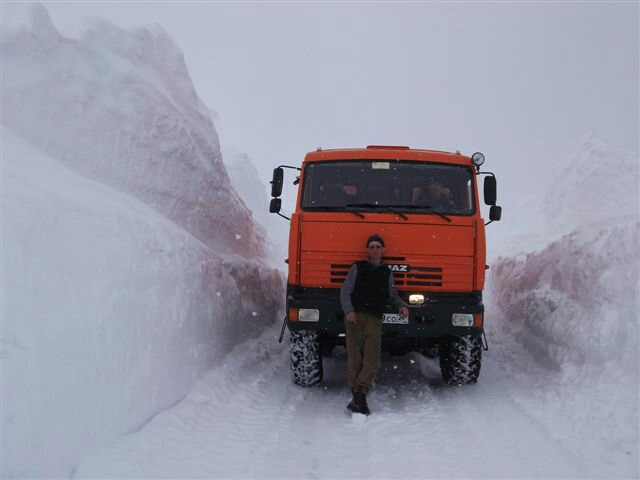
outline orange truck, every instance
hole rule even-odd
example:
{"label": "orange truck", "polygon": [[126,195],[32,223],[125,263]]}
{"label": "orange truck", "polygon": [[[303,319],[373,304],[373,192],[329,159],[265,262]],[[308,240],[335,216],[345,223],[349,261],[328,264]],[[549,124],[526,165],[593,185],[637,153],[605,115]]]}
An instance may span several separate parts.
{"label": "orange truck", "polygon": [[[480,372],[482,352],[486,347],[482,296],[486,269],[485,222],[481,214],[478,187],[479,176],[484,175],[483,200],[490,207],[489,222],[500,220],[502,208],[496,205],[496,180],[493,173],[479,171],[485,156],[478,152],[471,155],[416,149],[403,146],[369,146],[365,148],[309,151],[300,167],[280,165],[273,172],[270,211],[290,220],[286,313],[280,338],[281,342],[286,326],[290,332],[290,363],[294,382],[305,387],[322,381],[322,358],[345,341],[344,313],[339,302],[340,289],[352,263],[367,258],[365,240],[372,234],[381,234],[387,246],[383,261],[393,273],[398,294],[409,304],[409,317],[402,317],[388,304],[383,317],[382,350],[396,355],[417,351],[431,357],[439,356],[441,374],[447,384],[459,385],[476,382]],[[280,212],[285,167],[297,172],[294,184],[298,186],[296,206],[290,219]]]}

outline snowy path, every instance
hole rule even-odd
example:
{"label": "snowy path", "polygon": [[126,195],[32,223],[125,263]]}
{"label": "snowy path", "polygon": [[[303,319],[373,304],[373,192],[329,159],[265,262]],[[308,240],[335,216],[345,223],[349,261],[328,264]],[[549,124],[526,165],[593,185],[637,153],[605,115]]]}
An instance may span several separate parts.
{"label": "snowy path", "polygon": [[598,475],[586,468],[586,463],[553,438],[553,426],[537,421],[521,403],[522,393],[515,377],[497,360],[487,354],[479,384],[453,389],[442,384],[437,362],[415,354],[399,358],[385,357],[376,387],[369,398],[373,416],[350,419],[343,411],[349,396],[345,385],[346,365],[343,351],[337,351],[334,357],[325,360],[325,379],[321,387],[304,389],[290,383],[286,343],[279,345],[274,339],[277,333],[273,328],[257,340],[231,352],[225,364],[209,372],[183,401],[154,418],[139,432],[122,438],[110,449],[84,459],[73,472],[76,477],[144,477],[163,478],[190,477],[233,478],[384,478],[473,477],[581,478]]}

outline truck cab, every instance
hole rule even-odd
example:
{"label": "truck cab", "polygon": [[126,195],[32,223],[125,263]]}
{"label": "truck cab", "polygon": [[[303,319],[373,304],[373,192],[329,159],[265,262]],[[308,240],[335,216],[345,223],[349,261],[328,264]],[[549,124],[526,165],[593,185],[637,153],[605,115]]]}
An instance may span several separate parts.
{"label": "truck cab", "polygon": [[[398,292],[410,307],[408,317],[402,317],[388,305],[383,316],[382,350],[396,355],[416,350],[431,356],[439,355],[443,379],[450,384],[474,383],[479,375],[483,345],[484,307],[482,300],[486,268],[485,222],[481,215],[478,182],[484,174],[484,202],[491,206],[490,221],[500,220],[501,207],[496,206],[496,182],[493,173],[479,171],[485,157],[478,152],[470,157],[461,154],[393,146],[369,146],[357,149],[316,150],[307,154],[297,172],[295,183],[298,187],[296,206],[290,218],[286,312],[285,322],[290,332],[291,365],[294,382],[304,386],[320,383],[322,376],[322,356],[344,342],[344,315],[339,300],[340,288],[352,264],[367,258],[365,243],[370,234],[380,234],[385,241],[386,249],[383,261],[392,272]],[[270,212],[280,214],[284,165],[274,169]]]}

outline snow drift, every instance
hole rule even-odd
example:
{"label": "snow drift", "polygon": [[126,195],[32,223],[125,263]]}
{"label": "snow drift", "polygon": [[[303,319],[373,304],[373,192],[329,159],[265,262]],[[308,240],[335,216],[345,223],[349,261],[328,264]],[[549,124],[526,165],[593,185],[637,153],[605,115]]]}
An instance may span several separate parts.
{"label": "snow drift", "polygon": [[[610,147],[590,135],[584,138],[572,156],[559,167],[539,201],[530,205],[522,221],[533,220],[527,227],[524,223],[513,229],[518,233],[503,242],[503,248],[524,252],[514,256],[498,258],[492,265],[489,311],[494,317],[489,331],[504,350],[527,352],[528,359],[548,372],[529,386],[533,393],[563,398],[563,408],[555,412],[538,412],[542,416],[555,415],[554,422],[569,424],[574,437],[592,445],[593,453],[589,457],[596,471],[603,471],[603,465],[610,467],[609,475],[638,476],[639,356],[640,271],[638,254],[640,250],[639,184],[637,155]],[[540,248],[545,237],[550,241]],[[537,398],[540,405],[550,404]],[[542,208],[536,212],[534,205]]]}
{"label": "snow drift", "polygon": [[161,27],[153,26],[127,31],[105,21],[97,21],[86,28],[79,39],[62,37],[53,25],[46,9],[41,5],[35,5],[32,12],[32,23],[11,35],[3,31],[2,122],[82,175],[126,192],[142,200],[190,232],[204,243],[219,252],[240,254],[249,257],[262,257],[264,253],[264,230],[252,221],[251,215],[230,185],[221,157],[217,135],[207,109],[198,97],[188,73],[181,51]]}
{"label": "snow drift", "polygon": [[275,266],[284,269],[284,261],[288,254],[288,246],[289,224],[285,219],[269,213],[269,205],[270,199],[265,188],[265,184],[260,179],[256,169],[248,155],[232,147],[227,147],[223,145],[221,149],[224,159],[224,163],[232,185],[252,213],[255,220],[266,229],[269,249],[268,255],[273,261]]}
{"label": "snow drift", "polygon": [[257,337],[281,315],[284,284],[282,273],[251,257],[265,253],[264,234],[230,184],[219,153],[216,131],[194,91],[179,50],[160,28],[125,31],[104,22],[93,26],[78,40],[59,36],[42,5],[33,10],[32,25],[12,34],[3,31],[2,56],[2,271],[1,374],[2,477],[67,477],[80,457],[143,425],[152,416],[182,398],[202,373],[221,361],[238,342]]}
{"label": "snow drift", "polygon": [[506,205],[503,220],[499,226],[504,234],[496,234],[495,224],[487,228],[488,244],[488,255],[497,252],[503,256],[508,252],[512,254],[543,249],[550,243],[579,228],[590,226],[597,230],[603,223],[614,224],[619,219],[636,219],[640,216],[639,166],[637,153],[626,151],[609,145],[589,133],[581,138],[568,158],[558,162],[556,168],[549,172],[548,184],[544,185],[534,194],[524,195],[513,205]]}
{"label": "snow drift", "polygon": [[[156,412],[174,403],[189,390],[196,378],[241,340],[258,335],[265,327],[272,324],[284,291],[280,274],[238,257],[221,257],[172,222],[134,198],[81,177],[3,128],[2,329],[2,398],[3,476],[67,476],[80,454],[103,445],[147,421]],[[245,290],[261,292],[250,301],[243,298]]]}

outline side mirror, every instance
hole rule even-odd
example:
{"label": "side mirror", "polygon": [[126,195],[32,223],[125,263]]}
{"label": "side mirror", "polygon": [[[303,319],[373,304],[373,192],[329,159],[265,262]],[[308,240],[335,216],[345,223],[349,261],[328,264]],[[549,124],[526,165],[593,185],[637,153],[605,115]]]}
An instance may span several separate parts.
{"label": "side mirror", "polygon": [[486,205],[496,205],[497,189],[497,184],[496,180],[494,176],[487,176],[484,180],[484,200]]}
{"label": "side mirror", "polygon": [[498,221],[502,218],[501,217],[502,208],[499,206],[494,205],[490,207],[489,218],[492,221]]}
{"label": "side mirror", "polygon": [[279,213],[281,209],[281,199],[279,198],[273,198],[270,203],[269,212],[272,213]]}
{"label": "side mirror", "polygon": [[[283,168],[278,167],[273,170],[273,178],[271,182],[270,182],[272,187],[271,194],[272,197],[278,197],[282,194],[283,180]],[[279,212],[279,206],[278,209]],[[276,212],[271,212],[274,213]]]}

